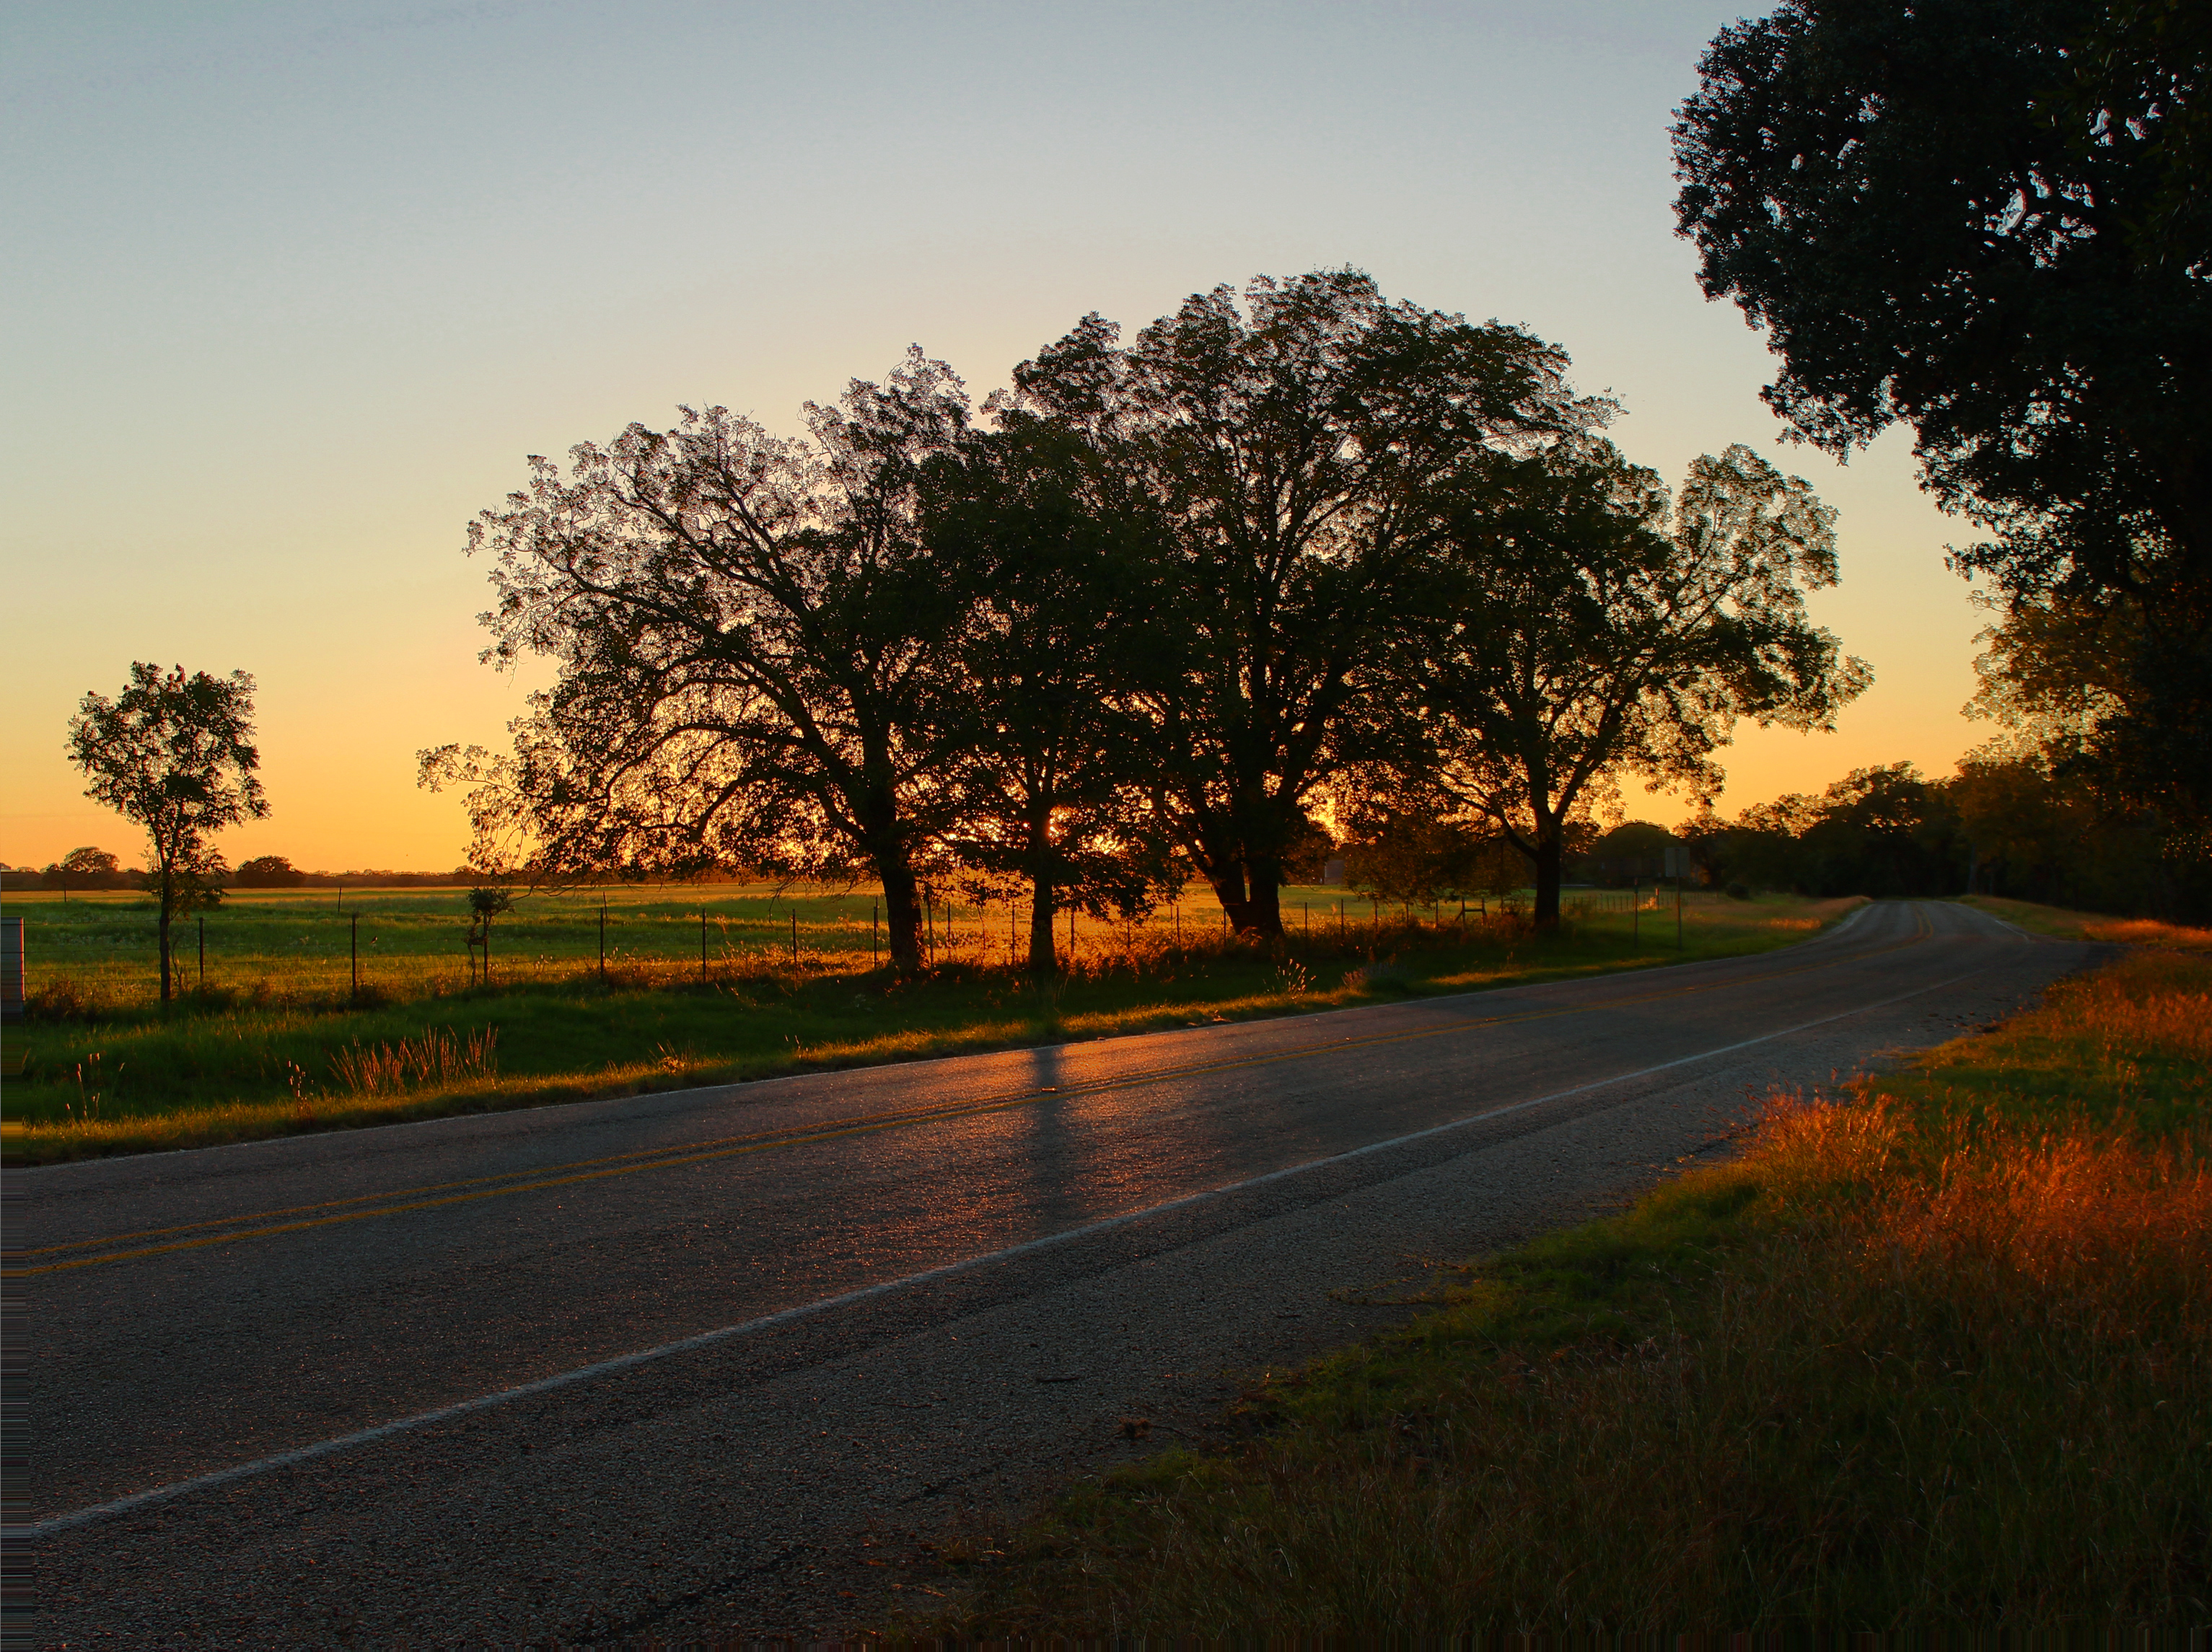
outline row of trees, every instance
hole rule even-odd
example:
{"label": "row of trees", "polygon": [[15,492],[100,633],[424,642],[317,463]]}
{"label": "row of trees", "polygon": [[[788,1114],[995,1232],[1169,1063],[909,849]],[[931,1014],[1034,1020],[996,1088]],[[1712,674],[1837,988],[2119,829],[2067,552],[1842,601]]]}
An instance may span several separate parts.
{"label": "row of trees", "polygon": [[1363,273],[1332,270],[1197,295],[1128,342],[1096,314],[1014,371],[1012,389],[975,410],[951,368],[915,350],[895,374],[806,410],[807,435],[786,440],[719,407],[575,448],[566,468],[535,458],[528,486],[473,525],[471,546],[494,557],[490,659],[549,657],[557,678],[515,725],[511,753],[444,748],[422,754],[424,783],[467,785],[477,863],[556,883],[617,867],[645,877],[739,862],[787,875],[879,880],[896,962],[917,963],[921,891],[930,881],[1030,889],[1033,968],[1050,969],[1056,912],[1132,914],[1191,874],[1206,879],[1242,932],[1279,935],[1279,885],[1328,820],[1374,807],[1481,825],[1534,865],[1540,920],[1554,920],[1568,833],[1629,775],[1708,793],[1737,718],[1818,728],[1869,679],[1804,613],[1803,592],[1835,579],[1831,512],[1743,446],[1699,460],[1674,494],[1601,436],[1614,406],[1571,390],[1563,352],[1518,329],[1386,301]]}

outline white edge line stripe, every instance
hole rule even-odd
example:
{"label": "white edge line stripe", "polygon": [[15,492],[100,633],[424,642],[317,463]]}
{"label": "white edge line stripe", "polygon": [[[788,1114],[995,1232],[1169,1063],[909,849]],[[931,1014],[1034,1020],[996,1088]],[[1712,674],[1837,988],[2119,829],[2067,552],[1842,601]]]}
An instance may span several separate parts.
{"label": "white edge line stripe", "polygon": [[941,1278],[1088,1236],[1196,1203],[1292,1177],[1589,1091],[1715,1058],[1923,995],[1982,972],[1980,968],[1897,995],[1741,1042],[1578,1085],[1200,1192],[1020,1243],[588,1365],[270,1456],[14,1528],[11,1534],[39,1539],[201,1491],[209,1490],[469,1414],[757,1333]]}

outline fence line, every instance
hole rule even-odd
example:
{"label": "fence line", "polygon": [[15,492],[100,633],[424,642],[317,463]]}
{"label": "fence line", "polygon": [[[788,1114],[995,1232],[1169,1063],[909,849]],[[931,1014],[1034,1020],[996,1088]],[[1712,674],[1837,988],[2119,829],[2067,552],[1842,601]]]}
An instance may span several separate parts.
{"label": "fence line", "polygon": [[[640,986],[861,973],[889,956],[878,913],[846,910],[804,922],[792,902],[782,914],[758,916],[694,908],[665,916],[589,908],[539,918],[503,916],[492,925],[491,983],[495,987],[565,982],[605,974],[611,983]],[[252,1002],[332,1001],[356,994],[406,999],[468,991],[480,967],[465,945],[469,919],[453,914],[450,950],[377,951],[374,908],[321,918],[303,914],[293,949],[228,953],[222,915],[173,930],[179,992],[205,991]],[[1523,894],[1419,906],[1352,896],[1290,902],[1282,908],[1286,941],[1294,948],[1331,955],[1366,952],[1424,934],[1524,918],[1530,904]],[[1054,922],[1056,962],[1074,971],[1149,966],[1249,944],[1230,933],[1219,908],[1174,900],[1142,920],[1102,920],[1072,912]],[[27,921],[27,993],[69,980],[88,995],[115,1003],[150,999],[159,989],[153,920],[125,908],[111,915],[143,921],[143,936],[102,925],[106,958],[83,956],[81,945],[41,955],[36,916]],[[973,905],[929,900],[922,917],[925,964],[1018,970],[1027,968],[1030,902],[1016,900]],[[1570,919],[1658,909],[1662,899],[1650,891],[1577,891],[1562,902]],[[392,914],[401,945],[424,939],[417,914]],[[292,914],[246,910],[246,920],[284,923]],[[145,949],[135,957],[117,952],[133,941]],[[358,934],[361,917],[371,918],[372,933]]]}

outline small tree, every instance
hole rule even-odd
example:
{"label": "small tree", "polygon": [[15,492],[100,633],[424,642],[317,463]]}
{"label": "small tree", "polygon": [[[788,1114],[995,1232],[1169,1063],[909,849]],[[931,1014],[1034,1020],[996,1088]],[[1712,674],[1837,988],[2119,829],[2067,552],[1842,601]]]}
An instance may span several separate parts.
{"label": "small tree", "polygon": [[172,928],[175,918],[219,902],[224,861],[206,840],[211,833],[269,812],[258,776],[258,751],[252,742],[254,679],[241,671],[222,678],[177,668],[166,674],[152,663],[133,662],[128,684],[115,700],[88,691],[70,726],[70,757],[90,779],[85,793],[146,829],[149,840],[149,880],[159,904],[160,995],[165,1004],[173,996]]}
{"label": "small tree", "polygon": [[503,884],[486,883],[471,887],[467,898],[471,919],[468,943],[472,951],[481,949],[484,981],[488,984],[490,978],[490,929],[495,918],[512,909],[514,904],[514,890]]}

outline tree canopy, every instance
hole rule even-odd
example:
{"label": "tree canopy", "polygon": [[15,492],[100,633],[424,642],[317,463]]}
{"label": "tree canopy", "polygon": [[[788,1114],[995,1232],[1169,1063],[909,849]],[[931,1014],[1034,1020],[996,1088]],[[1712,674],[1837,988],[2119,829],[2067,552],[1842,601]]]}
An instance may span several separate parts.
{"label": "tree canopy", "polygon": [[577,446],[568,471],[533,457],[530,485],[471,526],[471,548],[495,554],[491,659],[550,655],[560,674],[518,724],[511,757],[445,749],[423,754],[425,781],[468,780],[480,865],[524,859],[541,877],[616,866],[684,872],[734,859],[803,875],[867,872],[883,883],[892,956],[908,968],[919,959],[918,865],[944,827],[958,598],[941,583],[918,533],[917,490],[925,462],[948,452],[969,427],[969,404],[958,377],[917,351],[881,385],[855,380],[833,406],[807,405],[808,437],[787,441],[720,406],[693,411],[666,432],[634,424],[610,444]]}
{"label": "tree canopy", "polygon": [[1169,859],[1148,816],[1143,720],[1133,702],[1166,672],[1159,628],[1153,624],[1165,525],[1140,495],[1133,496],[1085,435],[1057,422],[1009,411],[996,431],[979,432],[933,464],[924,479],[924,531],[945,586],[966,596],[957,664],[964,690],[951,714],[958,729],[946,770],[951,804],[946,847],[974,874],[976,893],[1012,880],[1030,892],[1030,968],[1042,976],[1055,968],[1055,913],[1070,906],[1099,917],[1140,915],[1170,879]]}
{"label": "tree canopy", "polygon": [[1803,593],[1836,580],[1832,513],[1799,478],[1785,478],[1745,446],[1698,459],[1672,501],[1653,472],[1629,465],[1608,441],[1583,437],[1523,458],[1484,454],[1473,459],[1445,524],[1434,626],[1404,692],[1424,696],[1430,712],[1416,770],[1463,809],[1504,833],[1534,864],[1536,920],[1555,922],[1570,829],[1631,774],[1708,799],[1722,780],[1716,756],[1741,718],[1802,728],[1821,727],[1870,680],[1867,669],[1806,616]]}
{"label": "tree canopy", "polygon": [[2015,602],[2128,600],[2143,622],[2135,695],[2114,708],[2105,767],[2121,787],[2212,802],[2204,732],[2212,686],[2212,227],[2202,179],[2211,150],[2203,94],[2212,29],[2203,9],[2172,0],[1791,0],[1765,18],[1733,24],[1713,40],[1674,130],[1681,231],[1698,244],[1706,293],[1735,299],[1782,361],[1766,398],[1801,435],[1840,454],[1901,420],[1913,428],[1925,483],[1942,503],[1990,531],[1993,539],[1954,553],[1964,570],[1989,573]]}
{"label": "tree canopy", "polygon": [[1403,629],[1414,580],[1433,535],[1437,489],[1478,451],[1522,453],[1603,422],[1612,404],[1577,396],[1565,381],[1565,354],[1520,329],[1385,300],[1367,275],[1344,269],[1199,293],[1121,348],[1115,325],[1094,314],[1015,374],[1019,402],[1084,430],[1156,503],[1173,529],[1156,621],[1174,629],[1182,669],[1143,695],[1161,826],[1241,929],[1267,936],[1282,932],[1277,892],[1284,858],[1310,829],[1308,808],[1322,781],[1354,755],[1364,699],[1383,684],[1377,667]]}
{"label": "tree canopy", "polygon": [[232,880],[237,887],[271,889],[300,887],[306,876],[284,856],[272,854],[254,857],[244,861],[236,869]]}

